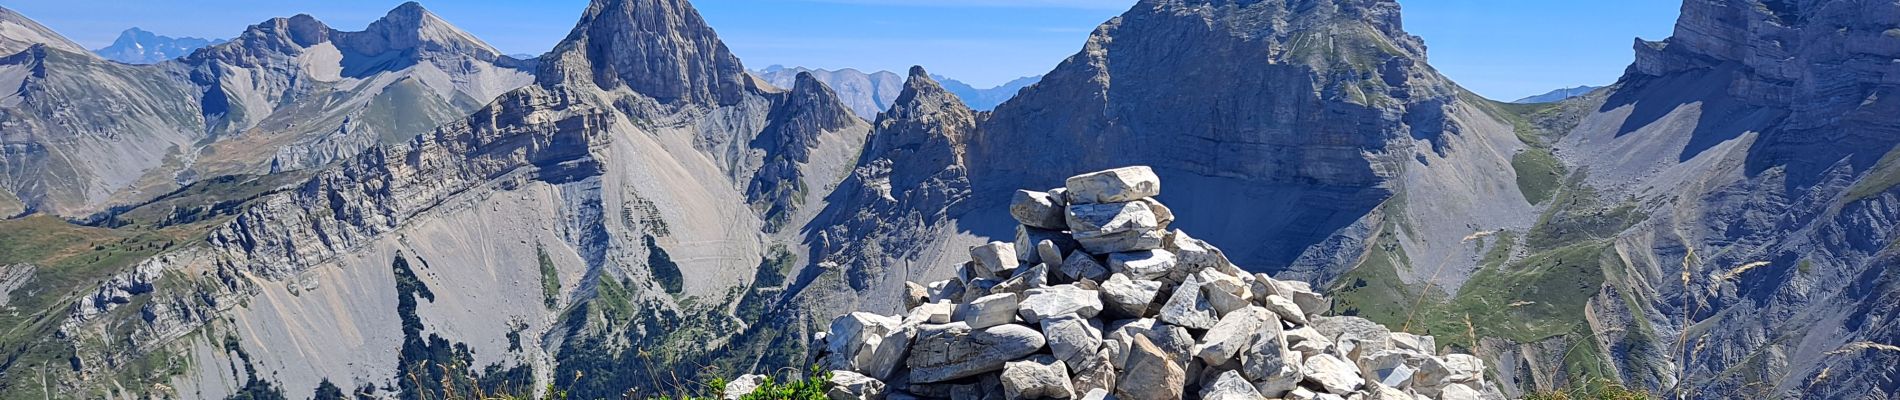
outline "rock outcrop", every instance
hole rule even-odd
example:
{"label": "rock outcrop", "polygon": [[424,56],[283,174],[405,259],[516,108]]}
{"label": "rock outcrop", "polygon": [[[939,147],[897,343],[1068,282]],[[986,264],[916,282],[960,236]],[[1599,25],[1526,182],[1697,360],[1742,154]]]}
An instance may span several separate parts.
{"label": "rock outcrop", "polygon": [[[1399,333],[1356,317],[1326,316],[1330,304],[1303,285],[1278,281],[1264,274],[1250,274],[1230,262],[1219,249],[1168,227],[1167,208],[1154,199],[1162,184],[1148,167],[1128,167],[1070,177],[1064,188],[1022,196],[1014,210],[1046,209],[1049,197],[1060,203],[1071,225],[1050,229],[1043,216],[1012,212],[1025,229],[1052,230],[1046,237],[1152,236],[1156,240],[1059,247],[1055,238],[1036,242],[1043,263],[1017,256],[1012,243],[998,242],[976,247],[956,278],[922,285],[928,288],[906,313],[888,317],[860,312],[838,318],[821,338],[819,364],[842,375],[879,381],[839,390],[850,398],[964,398],[969,395],[1009,398],[1232,399],[1287,398],[1503,398],[1485,378],[1483,361],[1465,354],[1439,354],[1431,337]],[[1063,273],[1053,265],[1076,257],[1110,264],[1107,280]],[[1120,222],[1112,224],[1079,222],[1079,218]],[[963,311],[945,316],[949,307]]]}

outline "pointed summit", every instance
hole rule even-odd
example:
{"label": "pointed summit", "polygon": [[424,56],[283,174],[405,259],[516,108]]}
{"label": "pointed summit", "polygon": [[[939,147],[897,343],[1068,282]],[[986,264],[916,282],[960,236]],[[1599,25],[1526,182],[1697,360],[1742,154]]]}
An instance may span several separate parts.
{"label": "pointed summit", "polygon": [[551,62],[538,78],[545,85],[586,81],[605,89],[625,87],[667,105],[727,105],[737,103],[750,85],[742,64],[731,53],[693,7],[684,0],[594,0],[571,32],[547,58]]}
{"label": "pointed summit", "polygon": [[84,48],[50,29],[25,16],[4,7],[0,7],[0,55],[8,55],[22,51],[34,44],[44,44],[52,48],[76,53],[89,54]]}
{"label": "pointed summit", "polygon": [[[752,150],[764,154],[762,163],[745,190],[747,199],[767,222],[766,229],[775,232],[791,220],[795,211],[805,204],[806,189],[812,181],[807,178],[837,176],[852,167],[840,155],[847,153],[840,148],[857,150],[868,127],[866,121],[857,117],[829,86],[809,73],[800,73],[790,91],[773,94],[775,105],[767,116],[767,125],[750,144]],[[814,157],[815,154],[833,154],[833,157]],[[840,146],[839,142],[852,142],[850,146]]]}
{"label": "pointed summit", "polygon": [[424,8],[419,3],[411,1],[402,4],[388,12],[384,17],[372,23],[362,32],[351,33],[338,40],[352,42],[345,45],[369,54],[377,54],[389,51],[414,49],[424,52],[438,52],[476,55],[480,59],[492,59],[501,55],[499,51],[473,35],[457,27]]}
{"label": "pointed summit", "polygon": [[911,68],[903,89],[890,109],[880,114],[871,141],[867,146],[866,154],[879,155],[899,162],[899,170],[906,166],[913,167],[913,171],[920,174],[913,179],[897,179],[911,184],[923,179],[922,174],[934,173],[950,166],[962,165],[968,137],[973,134],[977,115],[955,95],[946,90],[920,66]]}
{"label": "pointed summit", "polygon": [[814,124],[832,129],[849,124],[856,119],[832,88],[808,72],[800,72],[796,77],[795,83],[788,95],[787,111],[808,120]]}
{"label": "pointed summit", "polygon": [[886,119],[906,119],[946,111],[954,113],[967,113],[971,112],[959,97],[947,90],[938,82],[921,66],[914,66],[910,68],[902,90],[891,108],[888,112],[889,116],[880,115],[880,122]]}

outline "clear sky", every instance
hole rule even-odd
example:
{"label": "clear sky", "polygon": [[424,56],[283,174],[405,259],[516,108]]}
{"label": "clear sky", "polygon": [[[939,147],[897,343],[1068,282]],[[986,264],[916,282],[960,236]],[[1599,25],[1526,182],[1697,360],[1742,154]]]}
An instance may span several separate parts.
{"label": "clear sky", "polygon": [[[1079,49],[1093,27],[1128,8],[1135,0],[697,0],[693,3],[751,69],[776,64],[829,68],[902,71],[912,64],[979,86],[991,86],[1019,77],[1043,73]],[[1464,86],[1492,98],[1510,100],[1562,87],[1613,83],[1632,59],[1632,38],[1661,39],[1670,33],[1679,2],[1664,0],[1402,0],[1407,30],[1426,39],[1432,65]],[[308,13],[339,29],[358,30],[394,7],[402,0],[8,0],[6,5],[91,48],[107,46],[123,28],[136,26],[164,35],[229,38],[246,26],[272,17]],[[585,7],[586,0],[505,1],[501,0],[423,1],[424,6],[507,53],[541,54],[565,35]]]}

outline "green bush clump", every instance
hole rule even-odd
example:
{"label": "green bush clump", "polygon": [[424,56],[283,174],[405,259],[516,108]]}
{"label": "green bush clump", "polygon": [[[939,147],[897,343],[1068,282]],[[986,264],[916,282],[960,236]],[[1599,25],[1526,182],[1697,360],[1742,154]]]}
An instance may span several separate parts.
{"label": "green bush clump", "polygon": [[[741,396],[740,400],[828,400],[826,392],[829,388],[829,382],[833,376],[831,372],[814,366],[804,379],[795,379],[783,382],[769,375],[751,392]],[[716,378],[700,386],[708,393],[694,394],[684,394],[677,397],[663,397],[654,400],[720,400],[729,382],[723,378]]]}
{"label": "green bush clump", "polygon": [[[740,400],[818,400],[827,399],[826,392],[828,384],[832,377],[831,372],[814,367],[812,371],[805,379],[782,383],[771,377],[766,377],[759,387],[751,393],[742,396]],[[722,391],[725,386],[723,381],[716,380],[713,384]]]}
{"label": "green bush clump", "polygon": [[1629,388],[1607,380],[1599,380],[1595,384],[1587,385],[1568,391],[1554,391],[1531,393],[1524,397],[1525,400],[1650,400],[1654,398],[1647,393],[1639,390]]}

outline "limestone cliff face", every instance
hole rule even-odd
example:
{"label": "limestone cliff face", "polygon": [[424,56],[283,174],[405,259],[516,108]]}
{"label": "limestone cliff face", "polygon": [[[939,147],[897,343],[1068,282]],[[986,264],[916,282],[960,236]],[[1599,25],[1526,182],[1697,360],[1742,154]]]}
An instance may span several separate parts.
{"label": "limestone cliff face", "polygon": [[1587,181],[1610,198],[1627,198],[1649,218],[1613,237],[1620,262],[1608,265],[1621,276],[1591,306],[1603,320],[1595,330],[1608,346],[1659,350],[1619,354],[1614,365],[1622,378],[1661,391],[1695,397],[1753,397],[1874,398],[1895,396],[1894,352],[1881,350],[1900,337],[1872,317],[1892,310],[1892,242],[1899,230],[1891,211],[1899,201],[1890,178],[1895,143],[1900,143],[1900,103],[1893,99],[1900,74],[1900,2],[1734,1],[1686,1],[1673,37],[1661,41],[1636,43],[1637,59],[1620,82],[1559,144],[1559,154],[1588,171]]}

